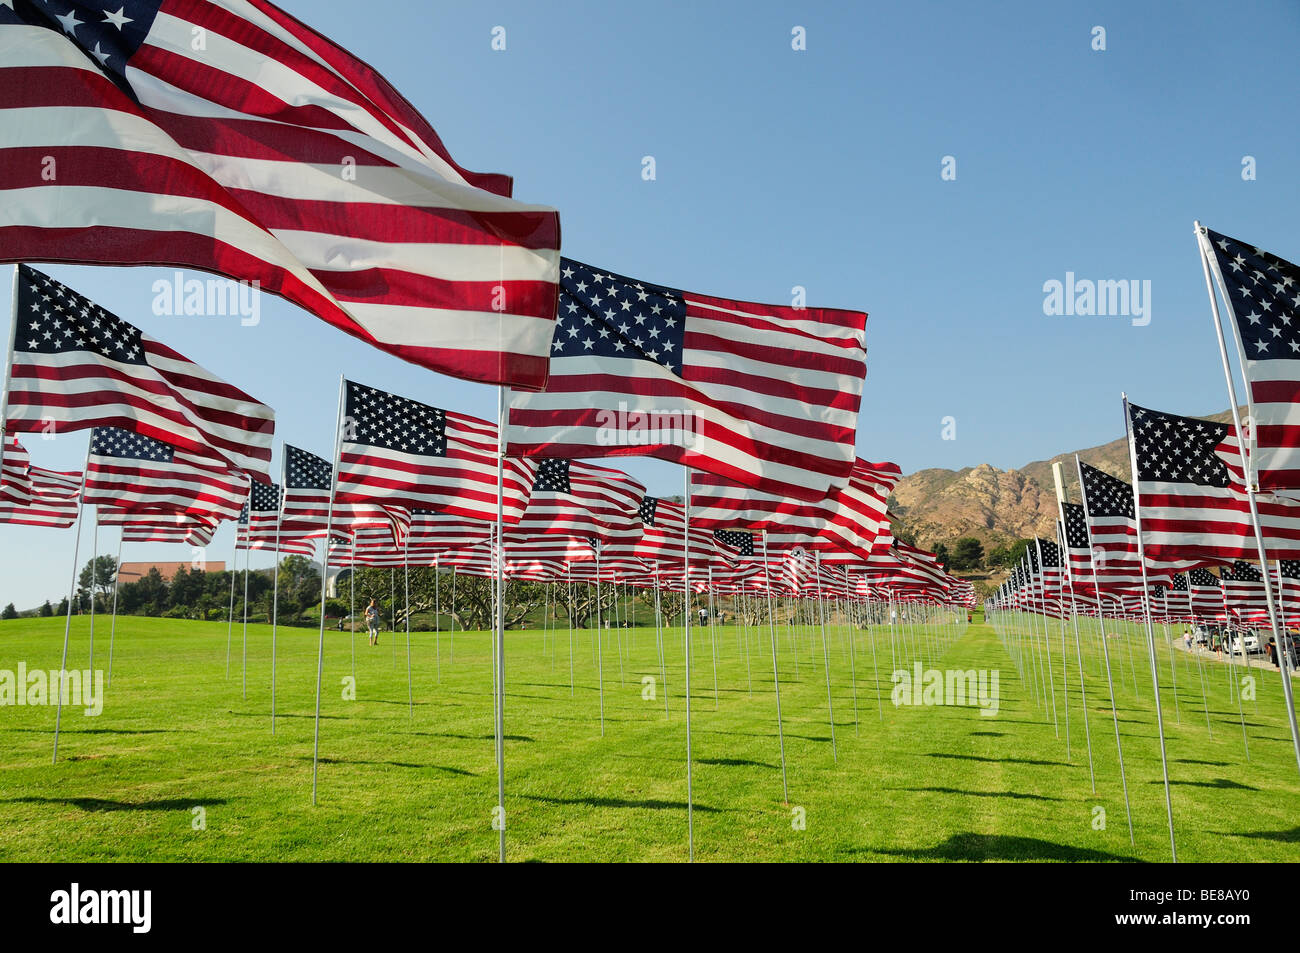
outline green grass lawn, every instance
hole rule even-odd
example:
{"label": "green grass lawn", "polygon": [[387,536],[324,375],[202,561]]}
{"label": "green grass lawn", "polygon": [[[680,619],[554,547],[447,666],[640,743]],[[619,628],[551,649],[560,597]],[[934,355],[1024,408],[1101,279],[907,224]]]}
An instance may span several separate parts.
{"label": "green grass lawn", "polygon": [[[112,688],[100,717],[64,710],[58,764],[50,764],[54,707],[0,707],[0,860],[59,860],[495,860],[498,844],[490,819],[496,799],[489,637],[483,633],[441,633],[439,666],[434,632],[413,634],[414,708],[408,711],[404,639],[385,632],[377,649],[355,638],[356,701],[344,701],[342,680],[354,672],[351,635],[327,631],[318,804],[311,803],[316,632],[283,628],[279,636],[276,733],[270,725],[270,627],[248,626],[247,699],[241,691],[241,627],[236,625],[229,679],[226,624],[123,617],[117,627]],[[1098,640],[1085,625],[1086,675],[1097,790],[1092,794],[1071,635],[1069,642],[1070,756],[1066,750],[1059,630],[1051,628],[1059,738],[1048,698],[1036,699],[992,629],[978,621],[944,647],[938,635],[894,639],[900,665],[911,663],[910,647],[925,647],[927,666],[1000,670],[1000,712],[987,718],[971,707],[894,707],[889,700],[890,628],[864,632],[836,626],[829,633],[837,761],[832,757],[820,634],[813,628],[779,631],[790,806],[783,804],[767,629],[717,628],[717,694],[708,632],[695,641],[692,690],[696,858],[709,861],[916,860],[1167,860],[1169,848],[1149,673],[1135,629],[1111,644],[1136,843],[1130,845]],[[593,631],[574,632],[574,689],[570,691],[568,629],[507,633],[506,762],[510,861],[682,861],[686,857],[684,663],[680,630],[665,631],[668,699],[643,700],[642,676],[659,676],[655,630],[608,631],[603,645],[605,716],[601,734]],[[1237,704],[1222,666],[1207,662],[1209,731],[1196,660],[1177,655],[1178,695],[1165,691],[1165,713],[1180,861],[1300,860],[1300,787],[1275,672],[1257,672],[1258,699],[1243,702],[1251,755],[1246,761]],[[58,667],[63,620],[23,619],[0,624],[0,669]],[[69,668],[87,665],[88,619],[74,622]],[[108,620],[96,623],[95,665],[107,663]],[[1162,645],[1162,677],[1169,686],[1170,660]],[[794,807],[803,808],[806,829],[792,825]],[[1105,809],[1105,829],[1095,829],[1096,806]],[[856,720],[850,666],[858,671]],[[873,638],[880,674],[879,693],[872,666]],[[207,827],[193,829],[199,806]]]}

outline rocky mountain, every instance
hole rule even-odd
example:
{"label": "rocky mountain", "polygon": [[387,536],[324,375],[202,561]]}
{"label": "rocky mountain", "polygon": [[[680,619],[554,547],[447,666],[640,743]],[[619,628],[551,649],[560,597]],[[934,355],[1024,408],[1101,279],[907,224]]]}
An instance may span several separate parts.
{"label": "rocky mountain", "polygon": [[[986,463],[958,470],[927,469],[902,477],[889,501],[896,532],[929,549],[965,536],[978,538],[987,549],[1035,535],[1052,537],[1057,510],[1051,464],[1061,461],[1068,500],[1079,501],[1073,456],[1127,481],[1131,479],[1127,442],[1122,438],[1103,445],[1064,453],[1050,459],[1032,462],[1018,469],[1001,470]],[[1203,418],[1221,423],[1232,419],[1229,411]]]}

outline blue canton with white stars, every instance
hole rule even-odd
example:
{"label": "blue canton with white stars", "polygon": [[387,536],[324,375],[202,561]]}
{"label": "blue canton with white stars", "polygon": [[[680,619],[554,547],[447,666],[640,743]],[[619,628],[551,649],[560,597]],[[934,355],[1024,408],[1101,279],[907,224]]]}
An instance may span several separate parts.
{"label": "blue canton with white stars", "polygon": [[589,355],[607,358],[642,359],[661,365],[675,375],[681,376],[687,306],[681,292],[597,270],[566,257],[562,261],[558,312],[552,347],[552,357]]}
{"label": "blue canton with white stars", "polygon": [[99,70],[132,99],[137,98],[124,77],[127,63],[145,41],[162,4],[162,0],[0,0],[0,24],[19,23],[48,28],[60,33],[72,41]]}
{"label": "blue canton with white stars", "polygon": [[285,448],[286,470],[286,484],[288,488],[301,489],[330,490],[332,483],[332,467],[330,462],[314,454],[286,444]]}
{"label": "blue canton with white stars", "polygon": [[1226,463],[1215,451],[1230,431],[1227,425],[1150,410],[1130,404],[1138,479],[1143,481],[1177,482],[1222,488],[1230,485],[1230,477]]}
{"label": "blue canton with white stars", "polygon": [[350,442],[407,453],[429,456],[446,456],[446,420],[444,411],[422,403],[349,381],[347,385],[345,411],[353,430],[346,439]]}
{"label": "blue canton with white stars", "polygon": [[1228,294],[1246,356],[1251,361],[1285,358],[1300,360],[1300,267],[1260,249],[1206,229]]}
{"label": "blue canton with white stars", "polygon": [[121,459],[160,462],[172,462],[174,457],[174,448],[170,445],[160,441],[128,431],[112,427],[93,428],[91,440],[91,453],[97,456]]}
{"label": "blue canton with white stars", "polygon": [[20,265],[18,277],[15,343],[15,350],[28,353],[55,354],[71,351],[87,351],[116,362],[146,365],[140,330],[46,275],[25,265]]}

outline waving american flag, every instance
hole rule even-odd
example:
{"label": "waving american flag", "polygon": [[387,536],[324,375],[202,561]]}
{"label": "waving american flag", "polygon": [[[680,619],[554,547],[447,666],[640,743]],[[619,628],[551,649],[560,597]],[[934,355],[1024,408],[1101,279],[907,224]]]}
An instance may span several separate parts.
{"label": "waving american flag", "polygon": [[816,501],[847,479],[853,467],[855,433],[865,371],[864,312],[763,305],[690,293],[625,277],[564,258],[556,332],[551,349],[551,375],[544,392],[513,396],[508,427],[508,453],[520,456],[579,458],[628,455],[653,455],[719,475],[774,494]]}
{"label": "waving american flag", "polygon": [[[555,210],[514,201],[509,177],[468,172],[454,161],[429,123],[374,69],[266,0],[8,0],[0,5],[0,128],[0,259],[193,267],[253,282],[304,307],[332,325],[408,361],[468,380],[535,388],[544,384],[554,315],[560,225]],[[42,156],[57,164],[58,176],[44,176]]]}

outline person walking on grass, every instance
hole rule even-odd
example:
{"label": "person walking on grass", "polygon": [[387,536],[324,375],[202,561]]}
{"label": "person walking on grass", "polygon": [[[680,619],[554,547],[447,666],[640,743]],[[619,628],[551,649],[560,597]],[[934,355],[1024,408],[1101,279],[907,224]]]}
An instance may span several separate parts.
{"label": "person walking on grass", "polygon": [[369,635],[369,644],[372,646],[377,646],[379,637],[380,623],[380,616],[376,601],[373,597],[365,610],[365,619],[367,624]]}

